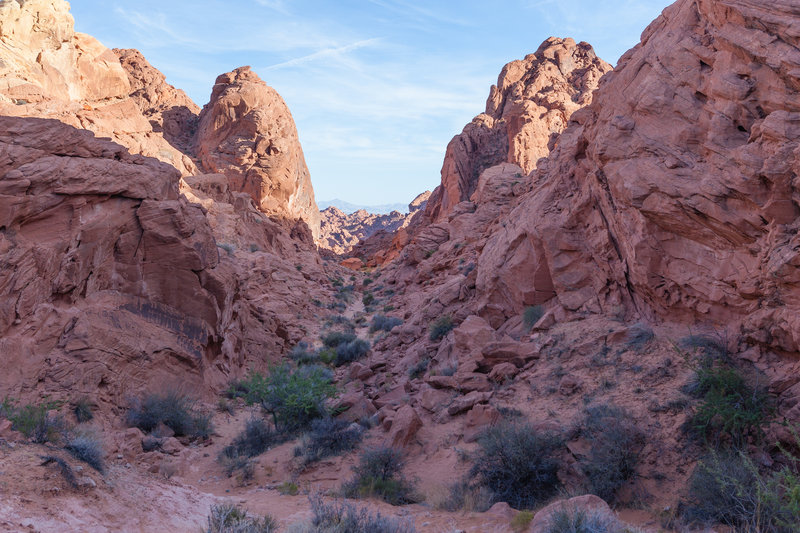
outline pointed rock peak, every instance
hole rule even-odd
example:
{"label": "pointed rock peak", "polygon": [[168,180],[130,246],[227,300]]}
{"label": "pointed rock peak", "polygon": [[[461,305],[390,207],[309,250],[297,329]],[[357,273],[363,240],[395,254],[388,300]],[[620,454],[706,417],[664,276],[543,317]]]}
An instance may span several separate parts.
{"label": "pointed rock peak", "polygon": [[225,174],[232,190],[249,194],[263,212],[280,217],[305,220],[315,238],[319,238],[320,214],[315,202],[313,189],[294,121],[288,108],[280,95],[246,65],[218,76],[209,102],[202,110],[194,142],[194,150],[206,171]]}

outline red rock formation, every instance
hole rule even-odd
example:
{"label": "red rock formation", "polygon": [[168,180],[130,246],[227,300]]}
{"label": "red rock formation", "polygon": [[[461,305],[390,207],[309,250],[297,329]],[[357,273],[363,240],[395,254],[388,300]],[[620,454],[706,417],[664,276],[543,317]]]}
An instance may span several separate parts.
{"label": "red rock formation", "polygon": [[574,115],[572,125],[560,136],[556,150],[538,169],[532,194],[508,217],[508,225],[491,239],[480,258],[477,284],[485,314],[505,310],[498,320],[553,295],[566,310],[646,315],[722,327],[742,324],[750,340],[793,353],[800,349],[800,315],[796,295],[798,257],[794,251],[799,224],[798,194],[800,118],[796,75],[800,59],[793,28],[800,20],[800,9],[791,2],[760,3],[743,0],[707,1],[683,0],[670,7],[644,32],[642,42],[622,57],[616,70],[606,78],[590,106]]}
{"label": "red rock formation", "polygon": [[275,90],[268,86],[248,67],[242,67],[217,78],[210,100],[201,113],[193,147],[206,172],[224,174],[228,177],[232,190],[249,193],[263,212],[288,218],[301,218],[308,224],[315,238],[319,237],[320,215],[314,200],[313,190],[293,119],[285,103]]}
{"label": "red rock formation", "polygon": [[150,122],[155,132],[161,132],[169,143],[185,153],[189,153],[200,109],[184,92],[167,83],[164,75],[150,64],[138,50],[130,49],[113,49],[128,76],[131,88],[130,95],[137,104],[142,113]]}
{"label": "red rock formation", "polygon": [[435,190],[426,208],[426,214],[431,221],[438,222],[451,213],[455,205],[470,198],[477,186],[478,178],[483,170],[499,163],[510,162],[518,165],[524,170],[519,177],[535,169],[537,160],[548,155],[558,134],[565,128],[572,113],[590,102],[592,93],[602,75],[611,70],[611,66],[596,56],[591,46],[583,42],[578,44],[572,39],[550,38],[542,44],[536,52],[506,65],[499,75],[497,85],[492,87],[488,98],[485,112],[477,116],[448,145],[443,165],[441,186]]}

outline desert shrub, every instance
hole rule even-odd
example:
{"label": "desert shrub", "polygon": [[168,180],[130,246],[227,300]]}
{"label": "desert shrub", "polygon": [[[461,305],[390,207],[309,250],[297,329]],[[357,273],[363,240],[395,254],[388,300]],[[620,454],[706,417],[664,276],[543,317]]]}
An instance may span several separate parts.
{"label": "desert shrub", "polygon": [[308,343],[301,341],[291,349],[288,356],[299,365],[318,363],[318,356]]}
{"label": "desert shrub", "polygon": [[73,403],[72,409],[76,419],[80,423],[84,423],[89,421],[93,419],[93,416],[90,399],[84,397],[77,400]]}
{"label": "desert shrub", "polygon": [[488,429],[478,438],[479,448],[470,475],[479,484],[490,490],[493,497],[492,503],[505,502],[517,509],[533,508],[553,495],[559,486],[558,473],[559,464],[556,455],[562,445],[562,440],[554,435],[534,430],[530,424],[518,422],[504,422]]}
{"label": "desert shrub", "polygon": [[650,327],[642,323],[635,324],[629,329],[626,340],[628,347],[639,350],[645,347],[654,337],[654,332]]}
{"label": "desert shrub", "polygon": [[325,321],[326,325],[331,326],[338,325],[343,327],[344,329],[353,331],[354,325],[351,319],[339,314],[329,316]]}
{"label": "desert shrub", "polygon": [[455,327],[451,315],[445,315],[430,324],[429,331],[429,336],[430,340],[434,341],[442,339],[450,331]]}
{"label": "desert shrub", "polygon": [[692,416],[687,422],[687,428],[695,435],[716,446],[728,444],[738,448],[744,445],[750,437],[757,439],[762,435],[761,428],[771,410],[768,395],[763,391],[749,386],[744,378],[736,369],[727,366],[701,365],[696,371],[694,382],[688,391],[701,399]]}
{"label": "desert shrub", "polygon": [[678,344],[683,349],[692,351],[696,354],[712,359],[723,358],[727,357],[727,350],[725,343],[722,339],[717,339],[704,335],[690,335],[680,340]]}
{"label": "desert shrub", "polygon": [[350,422],[329,418],[312,420],[309,431],[305,434],[299,447],[299,451],[303,458],[303,464],[308,465],[327,457],[334,456],[354,449],[361,441],[363,434],[362,430],[357,426],[353,428]]}
{"label": "desert shrub", "polygon": [[535,324],[541,319],[544,314],[544,309],[540,304],[535,306],[529,306],[524,309],[523,316],[523,324],[526,331],[530,331]]}
{"label": "desert shrub", "polygon": [[467,479],[463,479],[452,484],[448,488],[447,496],[435,506],[438,508],[452,512],[458,511],[471,512],[485,512],[493,505],[493,494],[489,489],[482,485],[471,483]]}
{"label": "desert shrub", "polygon": [[307,427],[315,418],[324,418],[327,414],[325,400],[335,395],[335,388],[332,383],[332,374],[330,370],[317,365],[303,366],[295,370],[285,364],[271,368],[266,376],[259,373],[251,373],[247,381],[248,394],[245,399],[251,403],[259,403],[265,411],[272,415],[275,428],[280,432],[290,433]]}
{"label": "desert shrub", "polygon": [[570,509],[562,507],[553,512],[546,527],[546,533],[621,533],[631,531],[621,527],[619,522],[610,516],[594,510]]}
{"label": "desert shrub", "polygon": [[272,533],[278,531],[279,524],[274,518],[269,515],[261,517],[251,516],[244,510],[231,503],[212,505],[208,520],[208,525],[204,533]]}
{"label": "desert shrub", "polygon": [[333,331],[325,335],[321,339],[324,346],[328,348],[337,348],[341,344],[345,344],[353,341],[357,338],[354,332]]}
{"label": "desert shrub", "polygon": [[362,297],[362,302],[365,307],[367,307],[371,305],[375,302],[375,298],[373,294],[374,293],[367,291]]}
{"label": "desert shrub", "polygon": [[35,443],[42,443],[58,441],[67,428],[66,422],[61,415],[48,413],[48,412],[61,406],[59,402],[45,402],[38,404],[27,404],[21,407],[16,407],[16,402],[12,399],[7,397],[3,402],[2,409],[4,415],[12,424],[12,429],[20,432]]}
{"label": "desert shrub", "polygon": [[342,486],[345,496],[354,498],[377,497],[393,505],[402,505],[416,502],[413,486],[403,478],[402,471],[404,464],[401,452],[396,449],[388,447],[380,447],[363,452],[358,463],[354,468],[354,478]]}
{"label": "desert shrub", "polygon": [[217,243],[217,247],[218,247],[224,250],[229,256],[233,256],[233,255],[235,251],[235,246],[234,244],[226,243]]}
{"label": "desert shrub", "polygon": [[231,477],[238,472],[238,478],[242,484],[253,479],[255,475],[255,465],[253,460],[247,456],[235,455],[230,456],[225,454],[224,448],[218,459],[228,477]]}
{"label": "desert shrub", "polygon": [[384,331],[389,332],[395,327],[400,325],[404,322],[399,318],[386,316],[381,314],[377,314],[372,319],[369,332],[373,333],[379,331]]}
{"label": "desert shrub", "polygon": [[336,357],[334,362],[336,366],[338,366],[359,360],[368,354],[370,347],[370,343],[365,340],[357,338],[349,342],[341,343],[335,348]]}
{"label": "desert shrub", "polygon": [[428,368],[430,364],[430,358],[423,358],[409,369],[408,374],[409,378],[413,380],[418,378],[422,376]]}
{"label": "desert shrub", "polygon": [[313,516],[311,522],[313,528],[305,529],[307,533],[416,533],[412,519],[401,520],[383,516],[379,513],[373,514],[366,508],[356,508],[352,503],[344,502],[325,503],[319,493],[309,496]]}
{"label": "desert shrub", "polygon": [[588,479],[591,492],[609,502],[613,502],[617,491],[624,483],[635,475],[639,454],[644,442],[644,435],[631,419],[628,413],[616,406],[601,405],[588,408],[584,422],[582,432],[592,446],[589,456],[581,462],[582,470]]}
{"label": "desert shrub", "polygon": [[98,437],[90,433],[79,433],[69,437],[64,447],[64,449],[77,459],[86,463],[100,473],[104,473],[104,453],[102,443]]}
{"label": "desert shrub", "polygon": [[225,447],[222,452],[223,456],[230,457],[242,456],[245,457],[253,457],[261,454],[268,450],[270,446],[285,440],[279,435],[261,418],[253,417],[246,422],[245,427],[242,432],[237,435],[231,444]]}
{"label": "desert shrub", "polygon": [[55,464],[59,469],[66,482],[73,488],[77,488],[78,484],[73,470],[69,464],[61,458],[56,456],[49,455],[47,456],[39,456],[42,460],[41,466],[45,466],[51,464]]}
{"label": "desert shrub", "polygon": [[177,392],[170,391],[162,394],[151,393],[134,401],[127,414],[127,422],[129,426],[136,427],[146,432],[151,432],[161,424],[170,428],[176,436],[186,436],[194,438],[208,438],[213,430],[209,416],[195,410],[191,401],[185,396]]}

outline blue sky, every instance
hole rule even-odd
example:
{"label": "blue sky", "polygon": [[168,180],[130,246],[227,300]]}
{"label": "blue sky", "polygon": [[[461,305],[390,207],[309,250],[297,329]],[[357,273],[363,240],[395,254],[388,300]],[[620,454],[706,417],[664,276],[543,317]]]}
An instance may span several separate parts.
{"label": "blue sky", "polygon": [[216,75],[248,64],[284,97],[295,119],[318,200],[341,199],[365,205],[408,202],[420,192],[437,186],[446,145],[475,115],[484,110],[487,94],[504,64],[532,52],[550,35],[588,41],[602,58],[614,64],[622,53],[636,44],[644,28],[668,5],[669,0],[623,0],[612,2],[577,0],[440,1],[392,0],[72,0],[76,29],[95,36],[108,47],[137,48],[176,86],[185,90],[200,106],[207,102]]}

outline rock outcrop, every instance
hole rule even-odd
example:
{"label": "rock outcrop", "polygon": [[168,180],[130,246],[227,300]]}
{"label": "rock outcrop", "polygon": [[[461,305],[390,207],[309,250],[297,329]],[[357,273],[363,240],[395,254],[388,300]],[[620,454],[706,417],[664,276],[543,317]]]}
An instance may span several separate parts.
{"label": "rock outcrop", "polygon": [[441,186],[435,190],[426,208],[426,214],[431,221],[438,222],[447,217],[458,203],[468,200],[477,187],[479,177],[483,170],[500,163],[509,162],[521,166],[520,180],[535,168],[538,160],[548,155],[561,131],[565,128],[573,112],[589,103],[601,77],[612,69],[609,64],[598,58],[589,44],[571,39],[550,38],[543,43],[535,53],[506,65],[499,75],[497,85],[492,86],[484,112],[476,117],[448,145],[441,173]]}
{"label": "rock outcrop", "polygon": [[300,218],[307,223],[316,239],[320,234],[320,215],[314,199],[313,189],[293,119],[284,101],[276,91],[267,85],[248,67],[242,67],[217,78],[210,100],[201,113],[194,141],[194,150],[206,172],[226,174],[233,190],[248,193],[264,213],[291,219]]}
{"label": "rock outcrop", "polygon": [[617,68],[605,78],[591,105],[573,115],[571,126],[560,136],[555,150],[536,172],[533,192],[508,217],[508,225],[491,238],[479,260],[477,285],[485,315],[506,311],[493,319],[500,323],[522,308],[552,296],[566,310],[640,316],[742,329],[748,340],[790,353],[800,351],[800,326],[797,290],[800,260],[796,252],[800,210],[797,177],[800,173],[800,103],[797,98],[800,57],[796,31],[800,10],[793,2],[758,3],[744,0],[684,1],[672,5],[644,32],[642,42],[622,57]]}

